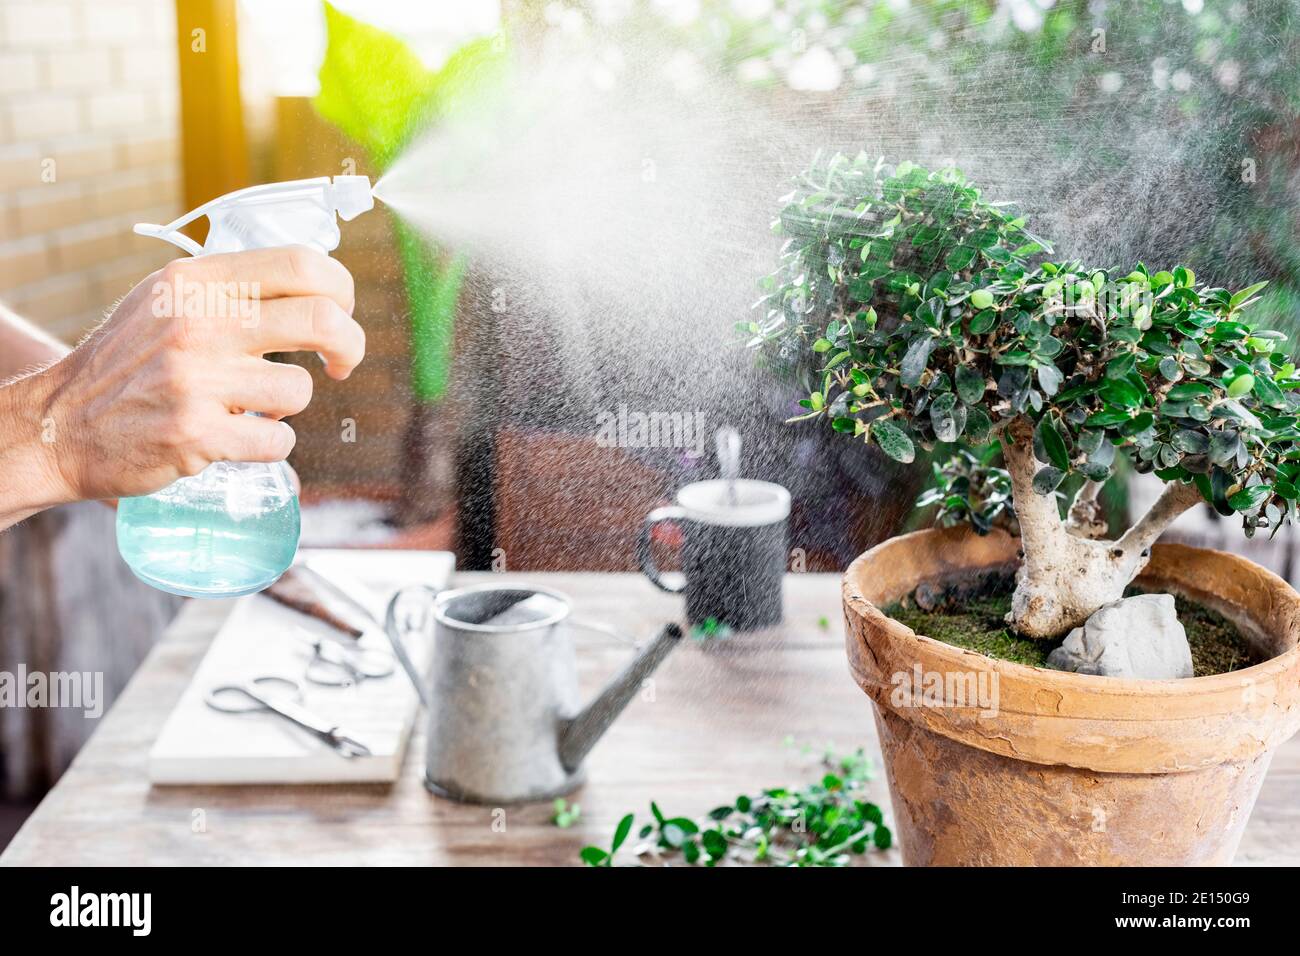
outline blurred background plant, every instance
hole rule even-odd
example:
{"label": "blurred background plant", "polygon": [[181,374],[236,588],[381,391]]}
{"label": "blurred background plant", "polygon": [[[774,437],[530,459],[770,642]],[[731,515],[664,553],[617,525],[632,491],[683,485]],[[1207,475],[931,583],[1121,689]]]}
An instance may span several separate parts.
{"label": "blurred background plant", "polygon": [[[455,49],[438,69],[429,69],[403,40],[324,3],[327,43],[319,72],[320,89],[313,101],[316,111],[362,149],[373,172],[381,175],[412,140],[455,116],[474,111],[491,111],[502,89],[509,58],[502,35],[471,38]],[[442,250],[394,215],[393,233],[400,258],[409,311],[411,411],[402,450],[401,481],[403,520],[407,522],[436,519],[453,490],[428,479],[425,463],[432,453],[447,453],[447,442],[438,440],[441,423],[437,406],[449,386],[456,308],[465,271],[464,257]]]}
{"label": "blurred background plant", "polygon": [[[848,0],[645,0],[592,0],[564,5],[599,24],[617,15],[648,20],[682,46],[675,70],[720,68],[741,83],[778,95],[805,94],[806,108],[820,116],[871,111],[867,136],[894,141],[911,130],[918,141],[963,129],[976,156],[962,155],[961,167],[979,183],[1022,182],[1016,196],[1047,234],[1096,240],[1087,229],[1060,230],[1038,211],[1058,220],[1112,213],[1118,196],[1157,191],[1178,196],[1179,206],[1194,213],[1171,234],[1171,218],[1099,225],[1118,236],[1114,258],[1185,257],[1226,285],[1266,276],[1271,286],[1260,311],[1294,329],[1300,292],[1300,256],[1294,239],[1300,206],[1295,185],[1300,169],[1300,51],[1293,39],[1300,24],[1300,6],[1289,0],[958,0],[855,2]],[[1092,210],[1077,202],[1058,207],[1073,191],[1098,200]],[[550,19],[572,31],[567,11]],[[857,132],[862,124],[845,123],[840,128]],[[640,20],[629,32],[646,31]]]}

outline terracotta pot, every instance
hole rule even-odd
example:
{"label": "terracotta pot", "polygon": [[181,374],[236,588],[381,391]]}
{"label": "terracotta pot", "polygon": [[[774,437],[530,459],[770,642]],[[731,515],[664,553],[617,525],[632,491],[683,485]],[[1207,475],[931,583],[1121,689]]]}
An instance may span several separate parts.
{"label": "terracotta pot", "polygon": [[950,581],[975,572],[1015,568],[1018,540],[998,531],[982,538],[961,529],[916,532],[887,541],[860,556],[846,572],[842,586],[851,673],[873,702],[904,861],[907,865],[1211,865],[1231,862],[1273,752],[1300,724],[1300,596],[1276,575],[1236,555],[1173,544],[1157,545],[1138,583],[1145,588],[1184,595],[1225,615],[1243,631],[1265,662],[1228,674],[1173,681],[1143,681],[1078,675],[1000,661],[916,634],[877,609],[911,593],[919,583]]}

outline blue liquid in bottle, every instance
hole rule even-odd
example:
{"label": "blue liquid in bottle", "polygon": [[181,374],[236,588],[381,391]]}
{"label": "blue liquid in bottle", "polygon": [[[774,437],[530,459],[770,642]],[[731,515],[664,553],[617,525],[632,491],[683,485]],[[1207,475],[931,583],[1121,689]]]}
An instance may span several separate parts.
{"label": "blue liquid in bottle", "polygon": [[[260,591],[275,581],[293,563],[300,532],[299,504],[282,466],[254,466],[217,462],[197,476],[181,480],[153,495],[120,500],[117,515],[117,540],[120,553],[137,577],[156,588],[189,597],[231,597]],[[264,471],[252,478],[248,470],[261,467]]]}

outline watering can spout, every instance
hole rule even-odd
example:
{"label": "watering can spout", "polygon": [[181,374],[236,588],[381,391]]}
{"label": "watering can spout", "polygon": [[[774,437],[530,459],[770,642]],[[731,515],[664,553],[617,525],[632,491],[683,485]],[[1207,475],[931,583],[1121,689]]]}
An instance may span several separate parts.
{"label": "watering can spout", "polygon": [[678,644],[682,636],[680,626],[668,623],[622,672],[617,675],[583,710],[569,721],[562,732],[560,743],[560,759],[565,768],[571,772],[578,768],[587,754],[631,700],[647,677],[654,672],[665,658]]}

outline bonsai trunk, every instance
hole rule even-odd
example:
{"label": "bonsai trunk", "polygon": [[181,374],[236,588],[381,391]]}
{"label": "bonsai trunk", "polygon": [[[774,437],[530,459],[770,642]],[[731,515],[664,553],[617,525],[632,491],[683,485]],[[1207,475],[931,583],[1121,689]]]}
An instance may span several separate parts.
{"label": "bonsai trunk", "polygon": [[1193,485],[1170,482],[1150,510],[1117,540],[1100,539],[1094,500],[1097,486],[1086,483],[1065,521],[1061,519],[1055,495],[1039,495],[1032,487],[1032,478],[1041,466],[1033,455],[1033,428],[1028,419],[1018,418],[1009,425],[1003,444],[1007,468],[1012,480],[1014,506],[1020,529],[1023,555],[1008,621],[1019,634],[1048,640],[1078,626],[1103,605],[1118,599],[1150,559],[1150,547],[1171,522],[1202,498]]}

